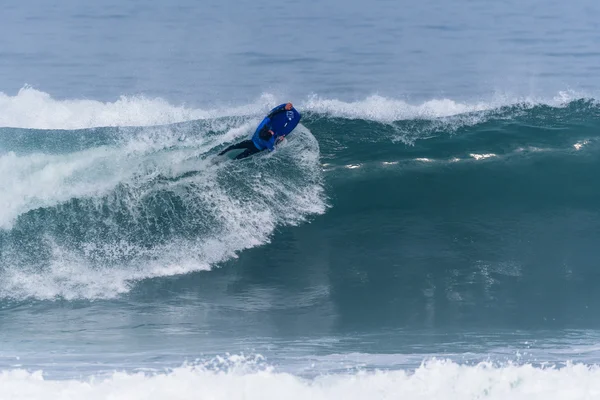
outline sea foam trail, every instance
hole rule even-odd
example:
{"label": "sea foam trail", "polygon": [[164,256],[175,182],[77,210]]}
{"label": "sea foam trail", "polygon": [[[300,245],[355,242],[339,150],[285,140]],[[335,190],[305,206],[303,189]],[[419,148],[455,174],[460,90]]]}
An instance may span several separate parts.
{"label": "sea foam trail", "polygon": [[179,140],[181,132],[172,132],[167,128],[146,128],[138,135],[113,144],[62,155],[6,153],[0,156],[0,177],[11,189],[0,194],[0,241],[2,245],[0,256],[0,297],[49,299],[56,298],[110,298],[129,291],[136,281],[157,276],[168,276],[207,269],[236,255],[239,251],[267,243],[277,226],[298,224],[311,215],[323,213],[326,207],[322,185],[318,143],[307,129],[300,126],[291,139],[274,154],[262,155],[260,162],[212,164],[211,160],[218,147],[245,136],[253,123],[241,123],[231,120],[208,125],[201,131],[191,127],[184,141]]}
{"label": "sea foam trail", "polygon": [[518,400],[591,399],[600,397],[600,370],[597,366],[569,365],[559,368],[538,368],[531,365],[495,367],[485,363],[473,366],[460,365],[452,362],[434,360],[424,364],[414,371],[404,370],[330,374],[312,379],[305,379],[289,374],[276,372],[271,368],[254,370],[238,360],[227,370],[215,370],[205,365],[195,366],[183,366],[166,373],[147,374],[141,373],[115,373],[107,377],[98,377],[87,380],[67,380],[59,381],[45,380],[41,371],[8,370],[0,373],[0,398],[28,400],[65,399],[82,398],[91,399],[162,399],[221,399],[272,400],[289,399],[293,400],[360,399],[454,400],[486,398],[491,400],[510,399]]}

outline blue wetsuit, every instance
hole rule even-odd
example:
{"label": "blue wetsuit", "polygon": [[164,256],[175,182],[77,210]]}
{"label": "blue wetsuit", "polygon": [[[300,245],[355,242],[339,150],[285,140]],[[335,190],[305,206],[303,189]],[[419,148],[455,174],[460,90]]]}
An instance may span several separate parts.
{"label": "blue wetsuit", "polygon": [[234,158],[237,159],[242,159],[266,149],[272,152],[275,148],[276,139],[280,136],[286,136],[284,135],[277,135],[277,132],[267,140],[261,138],[260,135],[261,131],[271,129],[271,118],[277,114],[284,111],[285,111],[286,102],[272,109],[269,113],[257,128],[251,140],[246,140],[237,144],[230,146],[218,154],[222,155],[231,150],[238,149],[244,149],[246,150]]}
{"label": "blue wetsuit", "polygon": [[260,137],[260,133],[263,129],[270,130],[269,119],[267,116],[261,123],[257,128],[252,138],[253,143],[259,151],[267,149],[270,151],[274,151],[275,139],[274,134],[269,140],[265,140]]}

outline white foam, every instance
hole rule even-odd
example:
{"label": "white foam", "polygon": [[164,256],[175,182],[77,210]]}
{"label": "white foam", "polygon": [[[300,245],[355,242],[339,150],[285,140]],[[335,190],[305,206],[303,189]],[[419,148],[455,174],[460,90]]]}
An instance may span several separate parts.
{"label": "white foam", "polygon": [[[352,119],[363,119],[384,122],[390,122],[411,119],[432,119],[455,116],[470,113],[495,110],[501,107],[519,104],[529,107],[540,104],[555,106],[563,106],[573,100],[583,97],[576,92],[564,91],[551,98],[542,98],[530,96],[526,97],[512,96],[505,94],[495,94],[488,99],[469,102],[463,102],[445,98],[428,100],[420,103],[411,103],[404,100],[389,98],[377,95],[371,96],[359,101],[347,102],[335,99],[327,99],[317,96],[313,96],[307,101],[301,105],[303,110],[326,114],[331,116]],[[472,115],[473,120],[462,122],[474,124],[482,119]]]}
{"label": "white foam", "polygon": [[353,119],[363,119],[387,122],[417,118],[434,118],[450,116],[476,111],[490,110],[499,106],[488,102],[478,102],[471,104],[458,102],[448,99],[436,99],[427,101],[421,104],[412,105],[405,101],[378,96],[371,96],[363,100],[354,102],[346,102],[335,99],[323,99],[314,97],[303,104],[303,109],[315,112],[328,114],[332,116]]}
{"label": "white foam", "polygon": [[253,103],[244,105],[207,109],[192,108],[185,105],[173,105],[160,98],[150,98],[142,96],[122,96],[114,102],[104,102],[93,100],[70,99],[64,100],[55,99],[49,94],[26,85],[17,94],[13,96],[0,92],[0,127],[43,129],[79,129],[96,127],[119,126],[144,126],[163,125],[194,120],[214,118],[226,116],[244,116],[257,114],[263,112],[273,105],[275,101],[272,95],[266,94],[261,96]]}
{"label": "white foam", "polygon": [[473,153],[469,155],[476,160],[481,160],[490,158],[494,157],[497,157],[497,155],[492,153],[480,154],[475,154]]}
{"label": "white foam", "polygon": [[178,134],[166,128],[149,128],[142,134],[129,138],[126,142],[96,147],[64,154],[48,154],[39,152],[23,154],[9,152],[0,155],[0,187],[5,188],[0,194],[0,229],[10,229],[17,217],[31,210],[58,205],[72,199],[99,198],[112,191],[118,184],[142,185],[154,178],[159,172],[168,170],[193,154],[201,153],[227,139],[235,129],[227,130],[228,126],[221,126],[227,133],[212,140],[201,139],[178,151],[160,155],[159,150],[167,148],[178,142]]}
{"label": "white foam", "polygon": [[[277,98],[272,94],[264,93],[251,103],[239,105],[225,105],[207,109],[195,108],[188,105],[174,105],[161,98],[151,98],[143,96],[122,96],[111,103],[85,99],[55,99],[49,94],[26,85],[15,96],[0,92],[0,127],[47,129],[78,129],[111,126],[146,126],[163,125],[181,122],[222,117],[262,115],[276,104],[291,100],[301,112],[308,111],[337,117],[387,122],[409,119],[433,119],[453,116],[480,111],[490,111],[505,106],[520,104],[531,106],[542,104],[561,106],[575,99],[586,96],[574,92],[564,91],[551,98],[513,96],[506,94],[494,94],[488,99],[470,101],[459,101],[446,98],[432,99],[422,102],[414,102],[374,95],[358,101],[347,101],[311,96],[306,99],[289,99]],[[476,123],[483,117],[471,114],[464,123]]]}
{"label": "white foam", "polygon": [[516,153],[520,153],[529,152],[534,153],[549,152],[554,150],[550,148],[542,148],[534,146],[529,146],[527,147],[520,147],[515,150]]}
{"label": "white foam", "polygon": [[167,372],[145,372],[134,373],[116,372],[109,376],[99,376],[87,379],[55,380],[45,379],[42,371],[29,372],[21,369],[1,371],[0,376],[0,398],[25,400],[98,399],[125,399],[170,400],[183,399],[307,400],[345,399],[349,400],[380,399],[462,400],[473,399],[506,400],[563,400],[594,399],[600,397],[600,367],[580,364],[569,364],[561,368],[542,368],[529,365],[494,366],[486,362],[473,366],[461,365],[453,362],[433,360],[422,365],[414,371],[404,370],[385,370],[370,372],[363,371],[322,375],[315,378],[302,378],[288,373],[278,372],[272,367],[248,364],[242,359],[229,361],[229,366],[223,369],[218,367],[219,362],[196,365],[186,365]]}
{"label": "white foam", "polygon": [[[1,286],[0,297],[18,298],[54,299],[58,297],[69,300],[78,299],[107,299],[129,292],[137,281],[150,278],[183,274],[195,271],[210,270],[212,261],[198,257],[181,257],[182,249],[194,249],[193,243],[174,243],[148,250],[133,246],[125,241],[108,249],[115,253],[123,254],[129,252],[137,254],[142,261],[152,255],[155,259],[142,266],[137,265],[105,266],[98,267],[87,259],[53,242],[52,238],[48,238],[45,243],[52,248],[52,258],[48,267],[40,270],[37,265],[27,265],[9,266],[0,276]],[[220,253],[221,257],[225,257],[228,253]]]}
{"label": "white foam", "polygon": [[[49,155],[37,153],[19,156],[12,152],[0,156],[0,186],[4,188],[0,195],[0,228],[5,229],[10,228],[18,216],[33,209],[55,205],[73,198],[81,198],[101,196],[115,187],[118,183],[127,181],[135,171],[126,167],[130,164],[125,151],[101,147],[66,155]],[[100,170],[104,172],[100,178],[96,172]]]}
{"label": "white foam", "polygon": [[579,151],[580,150],[586,145],[590,143],[589,142],[588,140],[583,140],[578,142],[573,145],[574,148]]}

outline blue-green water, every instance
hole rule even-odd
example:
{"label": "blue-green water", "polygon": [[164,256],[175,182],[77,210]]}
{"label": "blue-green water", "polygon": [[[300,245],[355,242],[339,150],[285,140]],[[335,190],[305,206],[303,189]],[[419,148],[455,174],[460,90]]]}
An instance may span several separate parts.
{"label": "blue-green water", "polygon": [[[52,6],[34,1],[8,4],[2,16],[3,43],[0,61],[0,344],[0,398],[302,398],[570,399],[599,397],[597,250],[600,239],[599,190],[594,183],[600,171],[600,109],[596,71],[600,55],[595,49],[598,6],[593,2],[474,3],[398,2],[297,4],[150,2],[76,4],[65,0]],[[277,151],[240,162],[215,162],[215,155],[229,144],[247,138],[270,108],[289,99],[303,115],[301,124]]]}

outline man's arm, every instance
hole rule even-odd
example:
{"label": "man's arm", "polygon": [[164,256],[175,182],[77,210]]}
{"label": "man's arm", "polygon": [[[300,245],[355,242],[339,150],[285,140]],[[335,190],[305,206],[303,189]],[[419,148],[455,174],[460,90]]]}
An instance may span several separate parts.
{"label": "man's arm", "polygon": [[267,116],[267,118],[271,118],[276,114],[283,111],[288,111],[292,109],[293,107],[292,103],[284,103],[272,109]]}

